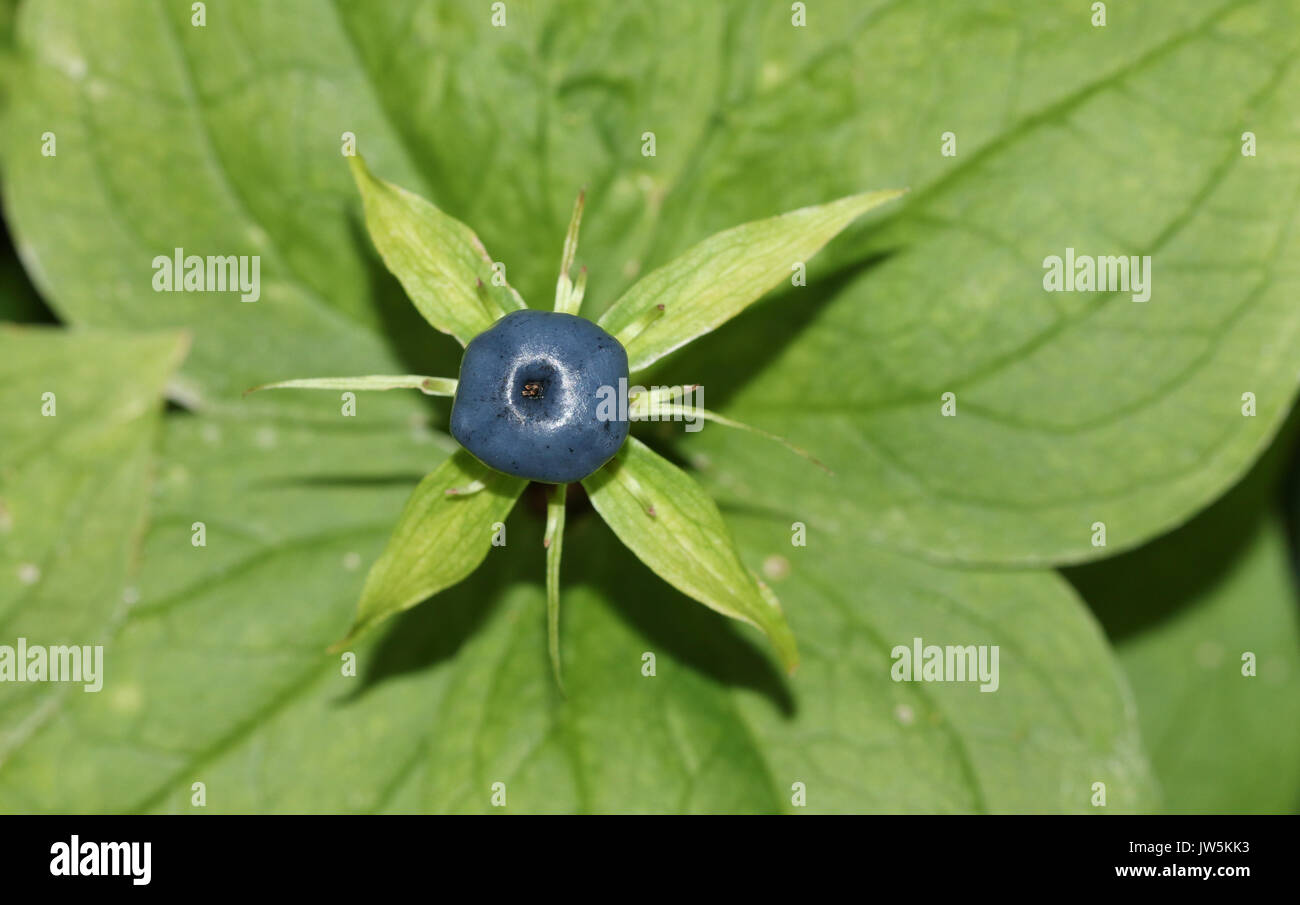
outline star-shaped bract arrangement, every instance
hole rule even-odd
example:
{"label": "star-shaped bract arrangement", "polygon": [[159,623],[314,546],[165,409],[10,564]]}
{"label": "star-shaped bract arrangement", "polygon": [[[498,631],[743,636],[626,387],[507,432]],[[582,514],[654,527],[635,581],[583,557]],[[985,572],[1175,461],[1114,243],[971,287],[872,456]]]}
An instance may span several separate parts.
{"label": "star-shaped bract arrangement", "polygon": [[474,232],[426,200],[373,176],[360,156],[349,159],[364,205],[367,228],[384,261],[428,323],[466,346],[459,379],[412,375],[294,379],[256,387],[349,390],[417,389],[429,395],[454,397],[450,430],[462,447],[428,475],[413,492],[385,549],[368,574],[353,624],[336,650],[389,616],[411,607],[466,578],[492,548],[493,526],[505,519],[530,479],[550,484],[545,535],[548,638],[553,670],[560,683],[559,578],[567,483],[581,481],[594,507],[623,543],[666,582],[721,614],[752,624],[766,634],[788,671],[797,666],[797,646],[773,592],[743,565],[715,503],[691,476],[628,434],[628,421],[646,413],[702,418],[777,440],[810,460],[806,453],[775,436],[683,402],[683,387],[657,388],[630,397],[622,419],[600,416],[596,394],[719,326],[779,284],[859,215],[902,194],[900,190],[868,192],[735,227],[708,238],[636,282],[594,322],[580,317],[587,268],[571,279],[585,197],[579,195],[565,240],[553,312],[529,309],[517,292],[493,272],[493,261]]}

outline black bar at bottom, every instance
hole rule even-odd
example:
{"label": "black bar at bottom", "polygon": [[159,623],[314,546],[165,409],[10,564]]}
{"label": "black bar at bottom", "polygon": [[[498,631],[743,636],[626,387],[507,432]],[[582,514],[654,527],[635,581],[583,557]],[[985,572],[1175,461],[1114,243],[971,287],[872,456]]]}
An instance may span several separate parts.
{"label": "black bar at bottom", "polygon": [[485,884],[533,883],[551,893],[611,871],[622,875],[634,897],[656,887],[746,886],[776,873],[813,892],[825,882],[844,878],[865,892],[882,880],[922,882],[926,890],[996,883],[998,889],[1043,889],[1042,883],[1180,890],[1192,885],[1227,892],[1261,879],[1276,884],[1291,879],[1296,858],[1295,821],[1288,817],[850,817],[817,821],[719,817],[690,820],[640,816],[565,821],[562,827],[533,820],[315,816],[95,817],[8,816],[0,819],[0,872],[6,893],[23,889],[136,892],[201,890],[206,893],[265,891],[375,892],[377,884],[414,883],[435,896],[454,875]]}

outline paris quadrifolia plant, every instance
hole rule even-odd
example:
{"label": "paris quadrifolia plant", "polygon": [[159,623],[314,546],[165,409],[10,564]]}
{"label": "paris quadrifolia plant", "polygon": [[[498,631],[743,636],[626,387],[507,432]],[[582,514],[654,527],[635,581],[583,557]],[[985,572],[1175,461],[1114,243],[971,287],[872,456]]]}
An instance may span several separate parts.
{"label": "paris quadrifolia plant", "polygon": [[453,397],[450,431],[461,447],[420,482],[407,503],[387,546],[368,574],[353,625],[335,649],[348,645],[363,632],[466,578],[489,553],[496,524],[504,520],[530,480],[550,485],[545,528],[547,616],[550,655],[557,682],[561,682],[559,634],[560,568],[567,484],[581,481],[594,507],[622,542],[665,581],[706,606],[757,627],[768,637],[787,671],[798,665],[795,639],[771,590],[743,565],[716,505],[691,476],[629,434],[630,424],[654,408],[662,415],[699,418],[781,439],[703,409],[685,410],[681,386],[628,392],[629,379],[669,353],[720,326],[788,277],[856,217],[900,195],[900,191],[874,191],[748,223],[714,235],[639,280],[594,321],[581,317],[587,268],[571,278],[585,198],[579,194],[564,243],[553,311],[533,310],[493,269],[493,262],[475,232],[426,200],[372,175],[360,155],[349,161],[364,204],[366,226],[386,265],[430,324],[466,347],[458,378],[407,375],[293,379],[256,387],[346,390],[416,389],[428,395]]}

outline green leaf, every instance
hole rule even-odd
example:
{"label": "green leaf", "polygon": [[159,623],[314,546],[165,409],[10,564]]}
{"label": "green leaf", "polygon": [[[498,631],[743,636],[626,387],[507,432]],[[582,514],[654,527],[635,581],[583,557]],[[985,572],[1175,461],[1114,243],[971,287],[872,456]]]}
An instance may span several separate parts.
{"label": "green leaf", "polygon": [[348,159],[364,203],[367,229],[390,271],[399,279],[416,308],[436,329],[452,335],[463,345],[488,328],[501,315],[527,306],[509,285],[496,286],[492,270],[493,260],[472,230],[418,195],[373,176],[360,155]]}
{"label": "green leaf", "polygon": [[[782,596],[804,655],[792,687],[794,716],[781,716],[754,687],[736,692],[741,714],[751,726],[774,777],[809,784],[809,809],[839,812],[1057,812],[1082,813],[1146,811],[1156,806],[1156,787],[1141,744],[1131,690],[1096,621],[1066,583],[1054,574],[946,569],[868,547],[861,527],[838,533],[810,530],[805,547],[791,546],[791,525],[750,511],[728,519],[748,560],[761,567]],[[998,691],[982,693],[976,683],[895,682],[891,649],[920,637],[926,645],[999,645]],[[1106,783],[1106,808],[1093,806],[1094,782]]]}
{"label": "green leaf", "polygon": [[[1282,164],[1300,152],[1300,138],[1289,128],[1300,74],[1295,68],[1294,3],[1200,3],[1174,18],[1149,9],[1141,20],[1094,30],[1066,8],[1003,17],[967,31],[967,10],[916,2],[880,18],[836,5],[803,41],[764,43],[765,61],[739,77],[750,104],[728,103],[727,127],[713,132],[706,156],[663,207],[679,211],[662,230],[687,242],[730,220],[797,199],[865,184],[907,184],[913,192],[878,228],[845,236],[804,286],[685,351],[660,382],[702,382],[720,412],[774,432],[818,453],[837,478],[814,476],[779,451],[715,430],[685,440],[681,451],[707,458],[710,489],[747,504],[797,510],[792,516],[837,531],[854,522],[869,526],[869,541],[935,559],[1025,565],[1084,561],[1133,547],[1182,523],[1237,480],[1266,446],[1294,400],[1300,367],[1300,275],[1284,263],[1300,256],[1300,232],[1293,228],[1300,169]],[[1152,299],[1136,304],[1129,293],[1045,293],[1043,259],[1069,249],[1088,255],[1152,255]],[[1243,156],[1242,134],[1275,135],[1281,143],[1255,157]],[[943,48],[917,57],[898,42],[903,35],[927,35]],[[818,38],[837,47],[836,59],[813,66]],[[944,130],[956,134],[956,157],[939,153]],[[1107,524],[1107,546],[1092,546],[1093,523]],[[957,417],[942,417],[943,393],[955,393]],[[1258,400],[1254,418],[1241,415],[1246,391]],[[1176,115],[1151,114],[1178,97]]]}
{"label": "green leaf", "polygon": [[[3,414],[3,441],[0,445],[0,635],[10,647],[21,637],[33,646],[104,644],[135,594],[132,581],[147,507],[151,449],[158,427],[164,385],[183,356],[188,343],[176,334],[133,335],[120,332],[71,332],[46,328],[18,328],[0,325],[0,410]],[[70,694],[82,694],[82,687],[62,684],[5,682],[0,699],[0,763]]]}
{"label": "green leaf", "polygon": [[[1275,510],[1274,462],[1265,461],[1242,486],[1180,530],[1123,556],[1076,570],[1070,576],[1103,620],[1134,689],[1143,736],[1162,787],[1165,810],[1180,813],[1292,813],[1300,796],[1300,596],[1297,592],[1293,557]],[[1254,675],[1243,675],[1245,655],[1253,655]],[[1275,449],[1281,455],[1293,447],[1289,442]]]}
{"label": "green leaf", "polygon": [[[598,323],[626,344],[631,372],[641,370],[668,353],[726,322],[780,283],[791,278],[795,267],[805,265],[826,243],[860,215],[903,194],[899,189],[862,193],[825,204],[803,208],[733,228],[709,237],[667,264],[642,278],[603,314]],[[638,322],[661,305],[663,314],[641,328]],[[629,337],[623,332],[632,327],[639,327]]]}
{"label": "green leaf", "polygon": [[742,565],[716,505],[687,474],[630,436],[621,451],[610,463],[582,482],[595,508],[618,536],[657,576],[712,609],[755,626],[768,636],[786,669],[793,671],[799,661],[795,641],[775,596]]}
{"label": "green leaf", "polygon": [[455,396],[457,380],[453,378],[441,378],[416,375],[374,375],[372,376],[294,379],[265,384],[248,389],[245,394],[266,390],[291,388],[306,389],[354,390],[379,391],[404,388],[417,389],[428,395],[443,396]]}
{"label": "green leaf", "polygon": [[[307,716],[303,702],[324,689],[333,697],[356,689],[345,681],[320,683],[324,674],[340,678],[340,659],[323,653],[355,610],[367,564],[379,555],[403,504],[426,469],[446,456],[436,437],[423,430],[340,419],[333,429],[285,419],[168,416],[158,439],[149,524],[135,545],[140,569],[130,580],[133,604],[123,606],[120,587],[102,595],[67,594],[42,610],[45,619],[70,622],[89,612],[88,603],[121,610],[105,637],[105,685],[99,694],[70,694],[49,703],[18,745],[0,757],[0,810],[117,812],[142,809],[160,789],[189,789],[195,769],[212,782],[210,804],[222,810],[244,793],[278,797],[260,782],[228,784],[217,778],[215,761],[234,764],[256,736],[288,711]],[[312,761],[329,774],[341,809],[357,789],[326,745]],[[393,748],[351,761],[366,777],[378,777],[408,750],[395,743]],[[110,537],[120,537],[132,511],[124,508],[97,518]],[[61,569],[63,582],[94,580],[97,569]],[[101,545],[76,548],[79,563],[100,556]],[[380,692],[374,717],[399,706]],[[204,547],[192,544],[196,520],[207,526]],[[333,713],[339,701],[320,702],[324,710],[307,718]],[[158,357],[135,354],[128,361],[158,363]]]}
{"label": "green leaf", "polygon": [[[209,784],[209,810],[487,810],[491,782],[508,781],[511,810],[771,811],[789,808],[790,784],[810,777],[808,811],[1087,810],[1088,783],[1106,781],[1110,810],[1144,809],[1152,801],[1125,683],[1079,602],[1051,575],[936,568],[881,551],[884,546],[938,558],[1025,564],[1113,554],[1183,521],[1224,491],[1263,447],[1293,398],[1297,372],[1295,172],[1293,3],[1193,0],[1176,16],[1152,3],[1092,31],[1077,8],[920,2],[879,6],[825,0],[793,31],[787,10],[763,4],[665,4],[652,16],[628,3],[511,4],[509,29],[457,6],[241,2],[191,29],[188,6],[136,1],[83,7],[34,0],[23,4],[1,135],[6,216],[30,277],[61,318],[80,325],[189,326],[196,340],[172,397],[208,411],[239,404],[248,421],[169,417],[156,521],[141,557],[140,595],[113,642],[105,693],[56,700],[0,765],[0,811],[188,810],[195,776]],[[589,519],[571,518],[565,577],[566,700],[547,675],[544,602],[535,551],[542,529],[521,512],[498,562],[359,643],[360,678],[320,652],[353,610],[362,575],[344,565],[376,556],[408,490],[449,445],[406,425],[422,409],[414,394],[379,394],[354,424],[313,394],[238,394],[280,374],[452,373],[459,350],[425,326],[372,252],[338,145],[346,129],[378,172],[473,226],[530,298],[548,298],[574,190],[592,187],[582,243],[595,313],[637,279],[718,230],[873,185],[911,185],[914,194],[871,229],[851,227],[816,258],[808,283],[669,358],[673,382],[705,382],[720,412],[786,435],[836,468],[833,481],[755,440],[709,429],[680,446],[728,499],[782,518],[732,522],[747,566],[791,561],[789,579],[773,579],[802,645],[804,667],[787,685],[725,620],[658,584]],[[916,631],[935,639],[1008,638],[1000,691],[889,682],[881,649]],[[1091,253],[1153,253],[1153,300],[1041,293],[1041,259],[1068,246]],[[151,292],[148,261],[179,246],[200,254],[261,254],[263,299]],[[188,540],[197,507],[222,541],[198,551]],[[57,132],[59,157],[40,157],[34,136]],[[787,527],[806,521],[811,546],[791,550]],[[941,420],[939,395],[957,393],[959,417]],[[1089,527],[1106,519],[1110,546],[1092,548]],[[1240,155],[1244,130],[1260,135],[1259,157]],[[940,154],[941,129],[955,132],[958,155]],[[1258,396],[1258,417],[1240,416],[1244,391]],[[645,130],[658,135],[658,156],[641,156]]]}
{"label": "green leaf", "polygon": [[[549,674],[545,606],[537,553],[544,522],[521,506],[510,521],[509,544],[493,551],[492,565],[357,642],[355,675],[323,649],[353,609],[366,562],[382,549],[388,527],[432,449],[395,428],[335,429],[323,444],[319,426],[204,417],[168,418],[153,519],[142,550],[139,603],[129,609],[108,650],[104,691],[65,696],[0,766],[0,809],[9,812],[194,812],[192,783],[205,782],[207,812],[490,812],[493,782],[507,784],[507,812],[848,812],[1091,811],[1091,782],[1107,782],[1109,812],[1149,808],[1151,787],[1125,682],[1091,618],[1064,583],[1050,575],[942,569],[862,547],[859,535],[810,534],[808,547],[791,548],[788,525],[752,515],[730,521],[746,564],[772,574],[802,645],[802,666],[785,680],[754,636],[652,578],[593,513],[569,514],[565,563],[565,696]],[[889,648],[919,635],[936,643],[1001,643],[1000,690],[988,695],[970,685],[892,682]],[[209,526],[206,548],[190,545],[190,524],[201,517]],[[790,805],[795,781],[807,785],[807,808]]]}
{"label": "green leaf", "polygon": [[[827,0],[803,29],[791,30],[788,12],[763,4],[671,4],[654,17],[615,1],[513,9],[508,29],[454,7],[321,7],[313,0],[240,4],[195,30],[186,7],[136,1],[77,11],[37,0],[20,8],[18,86],[2,135],[7,213],[32,278],[59,316],[77,323],[191,326],[196,340],[181,383],[186,401],[213,407],[278,374],[452,373],[456,352],[399,320],[410,303],[378,265],[356,220],[357,196],[338,155],[340,133],[351,130],[373,169],[475,228],[528,298],[549,298],[575,190],[590,186],[581,244],[591,272],[586,311],[600,312],[635,280],[724,228],[878,185],[910,185],[913,194],[870,229],[851,227],[813,261],[808,283],[682,351],[670,382],[706,383],[721,414],[766,428],[818,453],[838,479],[813,480],[781,451],[712,430],[689,442],[718,468],[711,488],[745,487],[751,502],[778,506],[798,481],[803,517],[831,526],[867,522],[873,542],[939,559],[1025,564],[1079,561],[1133,546],[1184,521],[1243,474],[1291,403],[1300,371],[1295,275],[1279,263],[1296,258],[1289,98],[1296,93],[1291,0],[1193,0],[1179,17],[1152,6],[1094,30],[1069,6],[970,17],[969,9],[933,0],[883,8]],[[179,245],[200,253],[262,253],[263,300],[249,306],[215,295],[153,294],[147,261]],[[1100,294],[1042,292],[1042,258],[1069,247],[1088,254],[1153,254],[1154,296],[1146,305]],[[264,394],[247,404],[327,421],[338,414],[306,394]],[[390,393],[367,405],[366,418],[406,419],[421,401]],[[59,157],[41,158],[30,141],[49,129],[59,134]],[[1271,135],[1258,157],[1241,156],[1241,134]],[[1149,98],[1180,98],[1178,115],[1151,116]],[[942,392],[957,393],[959,417],[939,417]],[[1240,395],[1256,393],[1258,417],[1240,418]],[[1108,523],[1108,547],[1092,547],[1090,525]],[[640,135],[655,131],[657,156],[642,157]],[[941,154],[942,131],[956,135],[956,156]]]}
{"label": "green leaf", "polygon": [[[367,578],[352,627],[339,645],[347,643],[380,622],[463,580],[479,566],[493,547],[493,539],[528,482],[485,467],[467,452],[460,450],[427,476],[412,493],[382,556],[376,561]],[[474,485],[474,493],[462,493],[468,485]]]}
{"label": "green leaf", "polygon": [[[273,393],[241,401],[242,391],[279,374],[449,372],[458,365],[455,344],[429,331],[396,282],[386,274],[360,222],[361,202],[338,145],[345,128],[359,135],[368,158],[402,184],[423,188],[385,115],[370,104],[366,78],[350,61],[347,38],[313,2],[276,9],[314,23],[290,42],[275,34],[293,19],[268,21],[266,7],[252,5],[209,18],[206,28],[191,27],[189,6],[129,0],[73,13],[57,4],[23,3],[16,26],[19,48],[0,135],[6,219],[29,276],[58,317],[78,325],[190,329],[194,346],[168,393],[189,406],[335,421],[338,408],[306,395]],[[258,255],[262,296],[255,304],[240,303],[238,293],[153,291],[151,261],[180,247],[188,255]],[[248,72],[247,90],[225,95],[235,65],[230,41],[288,55],[265,82]],[[419,399],[393,393],[368,402],[358,419],[402,423],[423,410]],[[57,136],[57,157],[40,154],[43,133]]]}

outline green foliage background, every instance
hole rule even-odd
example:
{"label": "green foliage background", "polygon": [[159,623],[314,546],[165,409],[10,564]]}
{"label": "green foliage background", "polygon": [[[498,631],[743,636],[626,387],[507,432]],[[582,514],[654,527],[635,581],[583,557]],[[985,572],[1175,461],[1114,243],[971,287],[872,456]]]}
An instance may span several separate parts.
{"label": "green foliage background", "polygon": [[[0,643],[105,643],[107,678],[99,695],[61,686],[0,685],[0,811],[191,811],[191,783],[206,783],[208,811],[489,811],[492,783],[507,783],[509,811],[1293,811],[1300,802],[1300,631],[1293,573],[1297,493],[1285,489],[1300,355],[1298,19],[1294,0],[1112,5],[1103,29],[1080,2],[808,2],[808,26],[793,29],[789,3],[507,3],[508,27],[493,28],[487,2],[211,2],[198,29],[188,2],[0,2],[0,194],[15,253],[1,263],[0,363]],[[702,382],[711,408],[787,436],[835,469],[829,478],[777,446],[713,426],[697,435],[651,428],[641,438],[693,468],[717,498],[751,569],[782,555],[789,575],[774,581],[805,660],[786,680],[759,637],[676,594],[630,555],[591,511],[570,512],[563,570],[566,698],[554,686],[546,659],[540,509],[521,505],[483,569],[359,644],[357,679],[323,650],[349,623],[363,579],[417,481],[451,453],[445,403],[399,392],[364,396],[346,420],[334,394],[239,394],[267,380],[322,374],[456,373],[458,348],[426,326],[373,251],[339,141],[350,130],[372,169],[472,226],[531,305],[548,307],[573,194],[589,188],[579,261],[590,268],[589,313],[698,240],[734,224],[867,189],[909,186],[909,196],[852,227],[810,264],[808,287],[786,289],[655,368],[662,383]],[[892,683],[888,650],[918,635],[930,643],[1000,644],[1001,689]],[[1041,259],[1071,246],[1083,253],[1153,255],[1154,296],[1043,293]],[[260,254],[263,297],[152,292],[150,260],[178,246],[193,254]],[[57,393],[58,418],[39,417],[41,393]],[[939,417],[943,392],[957,393],[959,417]],[[790,547],[791,522],[808,525],[808,546]],[[1241,652],[1258,655],[1258,676],[1240,676]],[[791,784],[806,784],[807,808],[791,807]],[[57,157],[40,155],[42,133],[57,134]],[[1091,545],[1093,522],[1107,523],[1108,546]],[[1258,156],[1241,155],[1242,132],[1256,133]],[[207,547],[190,545],[193,522],[206,523]],[[938,153],[946,131],[957,134],[957,157]],[[657,676],[641,676],[643,652],[657,654]],[[657,156],[641,156],[643,131],[655,132]],[[1256,394],[1258,415],[1241,416],[1242,393]],[[1106,783],[1107,807],[1092,807],[1093,783]]]}

